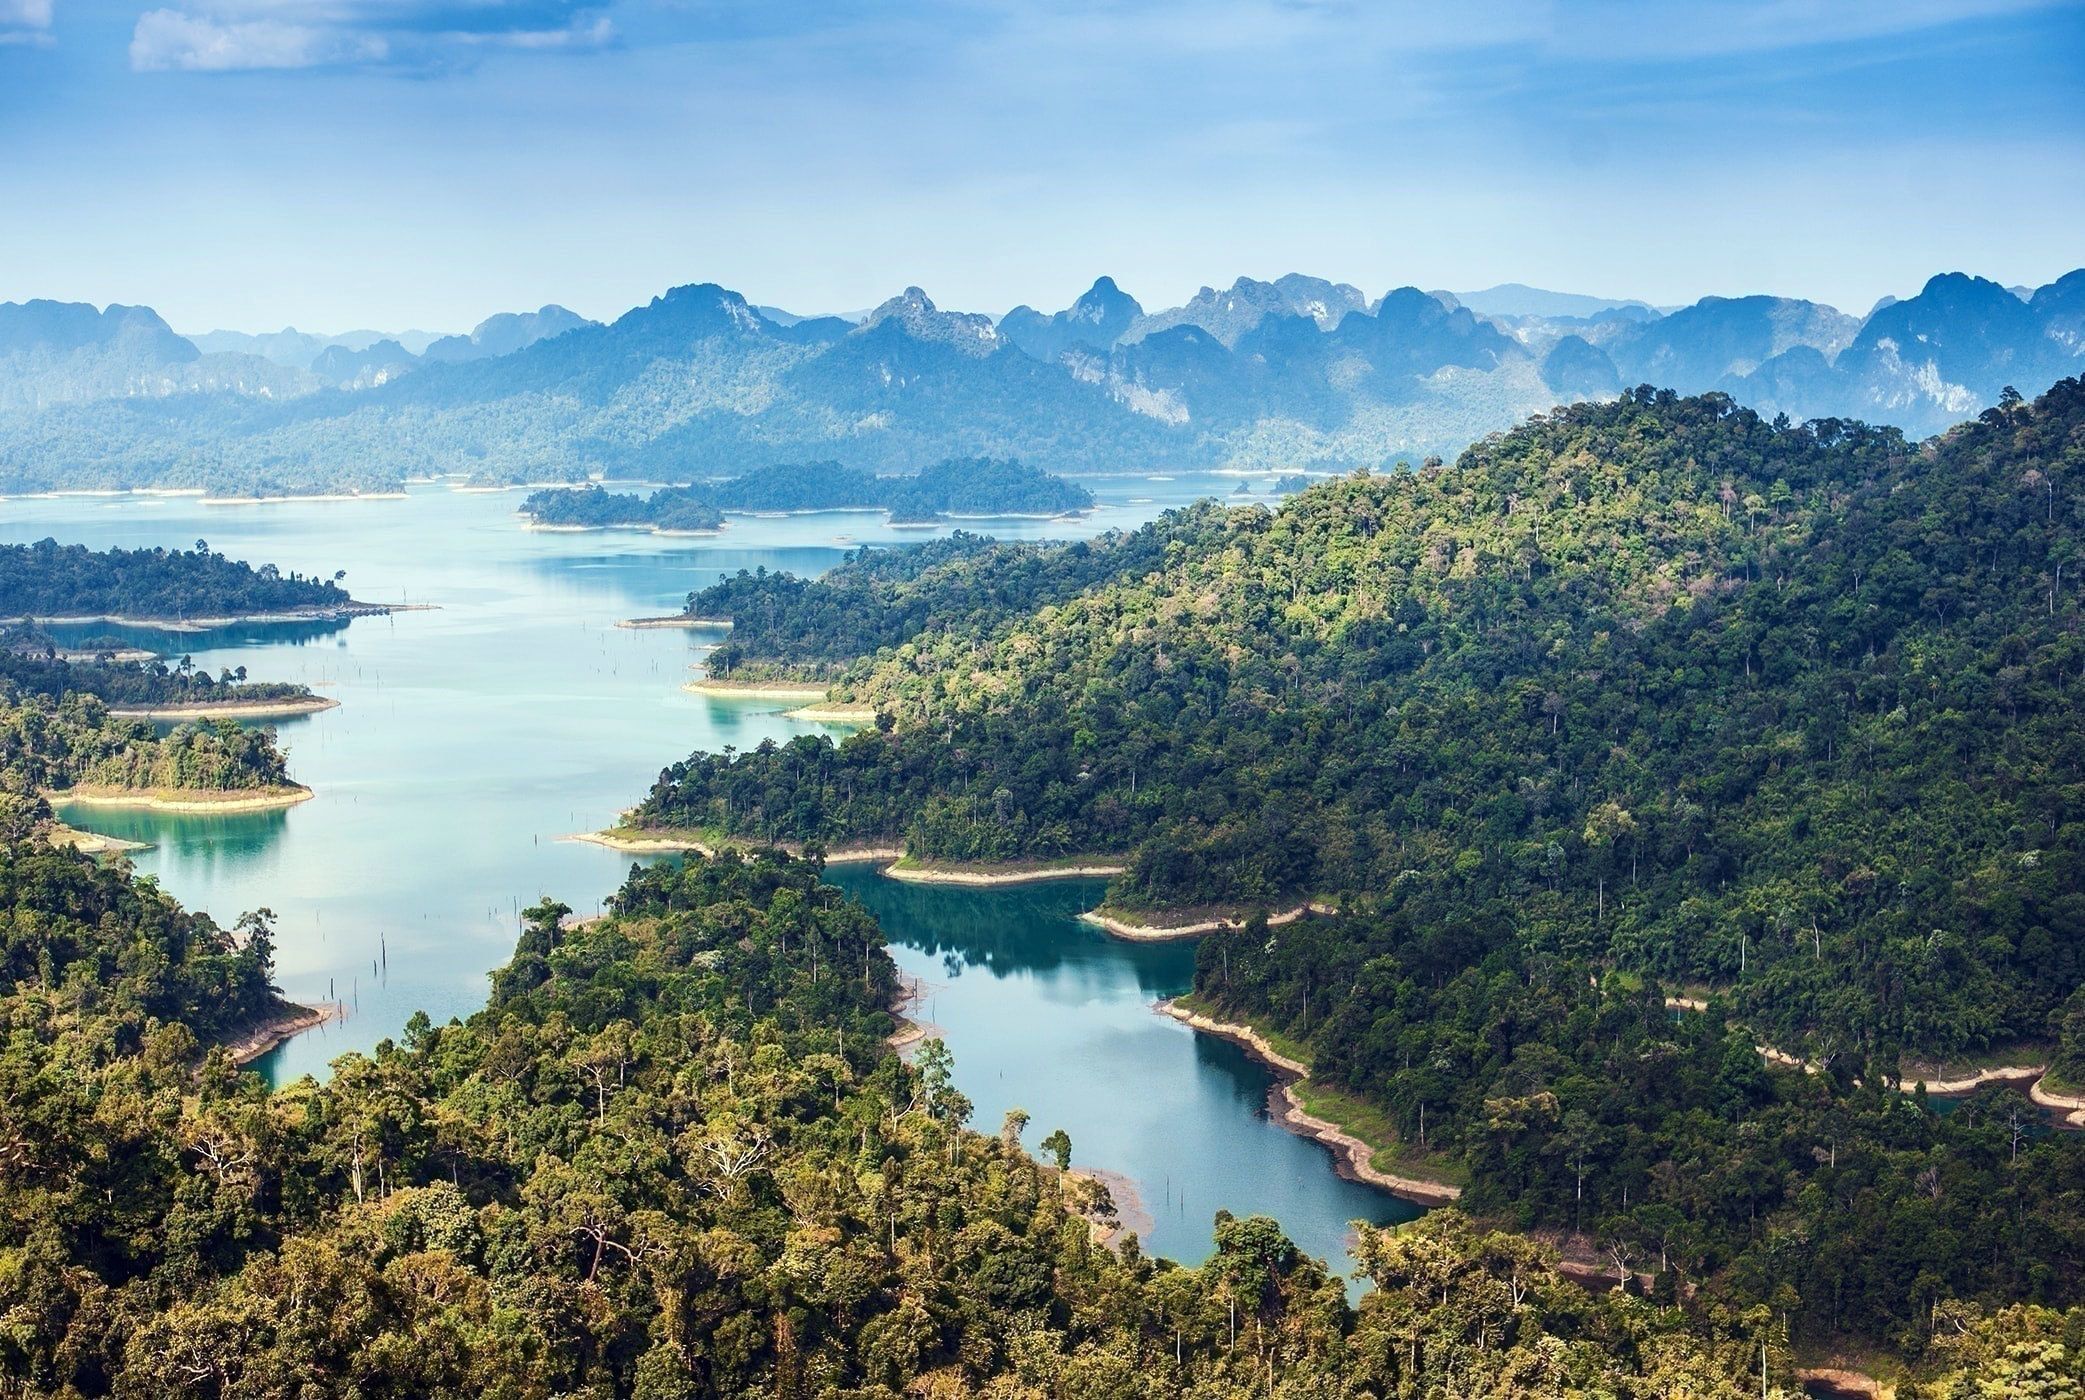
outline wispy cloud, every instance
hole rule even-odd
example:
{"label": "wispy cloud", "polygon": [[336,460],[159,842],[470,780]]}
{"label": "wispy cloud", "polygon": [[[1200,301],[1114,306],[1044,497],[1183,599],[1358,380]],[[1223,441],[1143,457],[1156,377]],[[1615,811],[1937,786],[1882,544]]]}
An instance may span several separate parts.
{"label": "wispy cloud", "polygon": [[[472,55],[493,49],[563,50],[604,48],[616,41],[616,31],[599,0],[181,0],[174,6],[147,11],[139,17],[130,44],[130,66],[140,71],[222,72],[275,69],[396,67],[438,68],[467,62]],[[0,8],[9,4],[48,5],[49,0],[0,0]]]}
{"label": "wispy cloud", "polygon": [[49,44],[53,17],[53,0],[0,0],[0,44]]}

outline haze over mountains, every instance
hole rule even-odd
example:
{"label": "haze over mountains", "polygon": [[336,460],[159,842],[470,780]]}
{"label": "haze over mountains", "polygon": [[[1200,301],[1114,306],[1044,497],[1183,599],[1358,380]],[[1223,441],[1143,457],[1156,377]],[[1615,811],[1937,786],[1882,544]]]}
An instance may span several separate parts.
{"label": "haze over mountains", "polygon": [[467,335],[176,334],[151,308],[38,302],[0,304],[0,491],[157,485],[281,491],[377,486],[443,473],[507,482],[605,476],[684,480],[772,461],[836,459],[867,471],[907,471],[954,456],[1015,456],[1055,472],[1207,467],[1347,469],[1444,454],[1564,401],[1605,398],[1642,382],[1687,393],[1718,390],[1769,415],[1866,418],[1922,436],[1982,411],[2010,386],[2030,396],[2085,367],[2085,268],[2033,290],[1950,272],[1860,318],[1816,302],[1771,296],[1711,297],[1678,309],[1508,284],[1462,295],[1400,287],[1372,297],[1356,286],[1298,274],[1201,290],[1183,306],[1149,311],[1107,276],[1062,311],[1017,307],[1000,318],[944,309],[913,287],[859,318],[794,316],[710,283],[679,287],[604,326],[556,305],[488,318]]}

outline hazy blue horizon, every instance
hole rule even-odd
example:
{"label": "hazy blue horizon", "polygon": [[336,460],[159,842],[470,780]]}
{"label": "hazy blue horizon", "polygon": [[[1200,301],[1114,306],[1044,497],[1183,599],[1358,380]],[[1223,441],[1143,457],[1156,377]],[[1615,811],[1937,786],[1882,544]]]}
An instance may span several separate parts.
{"label": "hazy blue horizon", "polygon": [[1758,291],[1813,298],[1856,314],[1945,270],[2040,284],[2085,261],[2085,10],[2075,0],[1709,5],[1481,3],[1390,16],[1336,0],[925,0],[790,7],[730,0],[0,0],[0,135],[11,153],[0,220],[0,295],[151,304],[182,330],[464,329],[491,313],[554,303],[606,320],[675,284],[711,280],[798,312],[866,308],[914,282],[956,309],[1061,308],[1103,272],[1151,307],[1180,304],[1202,286],[1296,271],[1385,288],[1484,288],[1503,281],[1666,305]]}

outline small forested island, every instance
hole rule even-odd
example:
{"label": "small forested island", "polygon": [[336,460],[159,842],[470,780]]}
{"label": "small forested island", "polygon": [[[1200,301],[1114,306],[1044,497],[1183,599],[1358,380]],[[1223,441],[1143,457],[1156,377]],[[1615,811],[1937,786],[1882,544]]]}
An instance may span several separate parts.
{"label": "small forested island", "polygon": [[0,621],[108,618],[140,622],[174,622],[266,616],[329,617],[382,613],[382,607],[355,602],[340,585],[338,572],[330,580],[283,572],[271,563],[257,568],[212,552],[201,539],[192,550],[143,549],[94,551],[80,545],[64,546],[49,538],[30,545],[0,545]]}
{"label": "small forested island", "polygon": [[[222,1045],[278,1011],[265,910],[226,933],[141,880],[39,841],[35,803],[0,806],[0,1029],[0,1207],[14,1267],[0,1271],[0,1365],[24,1395],[292,1395],[478,1396],[1045,1395],[1124,1397],[1559,1393],[1731,1400],[1790,1383],[1793,1366],[1775,1311],[1591,1291],[1559,1274],[1553,1249],[1445,1209],[1400,1230],[1361,1227],[1356,1250],[1376,1287],[1358,1304],[1268,1218],[1215,1215],[1215,1255],[1195,1269],[1096,1242],[1113,1213],[1105,1188],[1062,1167],[1071,1147],[1057,1132],[1031,1157],[1024,1114],[978,1133],[938,1040],[908,1065],[888,1045],[897,980],[875,923],[804,860],[725,857],[632,871],[605,918],[570,928],[565,905],[537,904],[483,1011],[440,1026],[416,1014],[401,1036],[278,1091],[234,1068]],[[2027,1305],[1988,1315],[1939,1299],[1926,1395],[2077,1369],[2047,1347],[2082,1319]]]}
{"label": "small forested island", "polygon": [[225,668],[216,677],[184,657],[174,662],[117,660],[108,648],[92,659],[72,659],[47,635],[32,627],[0,627],[0,690],[56,700],[70,693],[93,695],[120,713],[207,714],[291,714],[333,707],[334,702],[297,683],[248,681],[245,667]]}
{"label": "small forested island", "polygon": [[117,715],[93,694],[68,693],[60,698],[18,691],[0,682],[0,790],[23,794],[45,793],[57,799],[164,806],[277,806],[305,799],[310,791],[290,781],[284,757],[269,729],[243,727],[228,719],[206,719],[179,724],[163,735],[141,720]]}
{"label": "small forested island", "polygon": [[[630,825],[799,842],[902,844],[914,858],[987,863],[1130,851],[1107,907],[1160,925],[1216,911],[1245,925],[1201,943],[1194,1005],[1287,1044],[1314,1070],[1304,1095],[1371,1133],[1379,1165],[1466,1181],[1463,1205],[1485,1217],[1562,1232],[1667,1290],[1781,1314],[1792,1338],[1927,1353],[1946,1309],[2085,1299],[2077,1236],[2085,1146],[2003,1084],[1941,1117],[1913,1092],[1944,1065],[2029,1064],[2048,1092],[2085,1083],[2085,827],[2071,809],[2085,758],[2085,633],[2071,554],[2085,508],[2085,386],[2072,379],[1921,444],[1861,423],[1767,421],[1721,397],[1638,390],[1610,404],[1564,408],[1470,449],[1456,466],[1325,482],[1283,504],[1172,516],[1185,539],[1066,598],[992,593],[997,568],[1049,573],[1069,557],[1061,545],[1034,559],[973,546],[899,581],[734,579],[699,604],[730,607],[745,663],[821,667],[839,701],[875,707],[876,729],[691,759],[665,770]],[[895,641],[872,607],[854,636],[832,605],[904,586],[902,618],[959,617]],[[1261,913],[1336,910],[1271,927]]]}
{"label": "small forested island", "polygon": [[609,491],[597,485],[539,490],[525,499],[520,510],[535,526],[550,528],[637,528],[668,533],[720,529],[726,513],[774,513],[860,509],[885,511],[895,523],[924,523],[947,517],[1028,515],[1058,516],[1092,508],[1094,498],[1082,487],[1016,461],[976,458],[944,460],[911,476],[876,476],[829,462],[769,466],[726,480],[660,488],[644,496]]}

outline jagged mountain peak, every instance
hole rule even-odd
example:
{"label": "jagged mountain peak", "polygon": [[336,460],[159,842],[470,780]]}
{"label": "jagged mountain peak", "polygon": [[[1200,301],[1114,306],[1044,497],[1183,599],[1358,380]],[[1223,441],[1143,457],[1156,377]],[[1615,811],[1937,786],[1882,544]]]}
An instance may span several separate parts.
{"label": "jagged mountain peak", "polygon": [[1330,330],[1352,311],[1368,309],[1365,295],[1357,287],[1292,272],[1269,282],[1241,276],[1222,291],[1205,285],[1185,305],[1141,317],[1123,338],[1132,341],[1187,323],[1199,326],[1231,347],[1263,320],[1272,315],[1305,316],[1316,322],[1320,329]]}
{"label": "jagged mountain peak", "polygon": [[1023,352],[1047,364],[1072,351],[1106,353],[1144,313],[1137,299],[1122,291],[1111,276],[1102,275],[1066,309],[1047,316],[1026,305],[1016,307],[1000,320],[999,334]]}
{"label": "jagged mountain peak", "polygon": [[919,286],[909,286],[899,295],[891,298],[874,309],[853,334],[866,335],[893,323],[914,339],[951,345],[967,354],[986,356],[999,348],[1002,340],[990,317],[973,313],[941,311]]}

